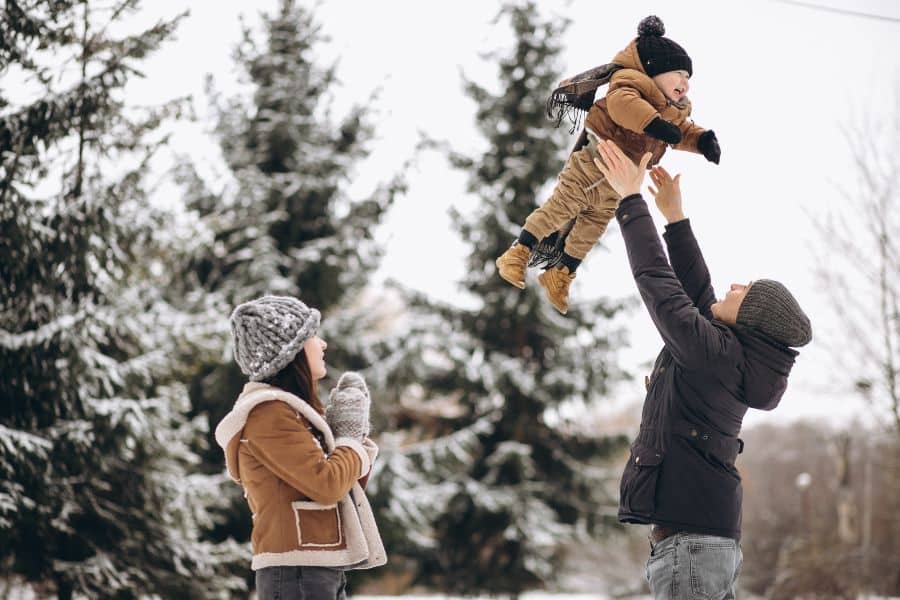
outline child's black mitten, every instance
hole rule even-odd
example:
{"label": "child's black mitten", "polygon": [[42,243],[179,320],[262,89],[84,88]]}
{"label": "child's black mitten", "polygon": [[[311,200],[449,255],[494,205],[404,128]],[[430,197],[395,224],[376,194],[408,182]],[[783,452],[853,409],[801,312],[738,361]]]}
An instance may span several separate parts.
{"label": "child's black mitten", "polygon": [[721,153],[721,149],[715,134],[712,130],[708,130],[699,136],[697,146],[698,149],[708,161],[719,164]]}
{"label": "child's black mitten", "polygon": [[675,125],[659,117],[655,117],[644,129],[645,133],[655,138],[663,141],[669,144],[676,144],[680,142],[682,138],[681,130]]}

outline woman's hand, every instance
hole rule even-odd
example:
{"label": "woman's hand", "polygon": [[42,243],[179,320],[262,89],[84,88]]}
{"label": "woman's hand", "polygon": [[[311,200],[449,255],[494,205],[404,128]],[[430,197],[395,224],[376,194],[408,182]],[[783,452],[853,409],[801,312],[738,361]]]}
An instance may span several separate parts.
{"label": "woman's hand", "polygon": [[362,376],[353,372],[346,372],[339,379],[335,388],[330,393],[330,403],[326,410],[326,421],[334,434],[335,438],[348,437],[362,440],[369,435],[369,418],[370,398],[368,389]]}
{"label": "woman's hand", "polygon": [[652,157],[651,153],[645,153],[642,157],[639,165],[635,165],[618,147],[615,143],[609,140],[604,140],[596,145],[602,160],[595,158],[594,162],[612,188],[623,198],[630,195],[640,193],[640,191],[647,165]]}
{"label": "woman's hand", "polygon": [[655,166],[650,170],[650,177],[656,188],[650,185],[649,190],[654,197],[657,207],[669,224],[685,219],[682,206],[682,197],[680,189],[680,173],[673,178],[663,167]]}

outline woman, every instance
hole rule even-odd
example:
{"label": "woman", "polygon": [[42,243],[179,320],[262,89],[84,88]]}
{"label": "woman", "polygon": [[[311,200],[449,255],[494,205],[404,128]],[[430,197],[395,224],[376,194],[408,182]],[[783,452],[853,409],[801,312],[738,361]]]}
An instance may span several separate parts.
{"label": "woman", "polygon": [[253,517],[252,549],[258,599],[345,599],[345,569],[372,568],[386,563],[386,555],[363,488],[378,448],[368,437],[370,396],[361,375],[348,372],[341,376],[326,411],[318,397],[317,382],[327,374],[323,355],[328,344],[316,335],[321,314],[293,297],[266,296],[237,306],[231,317],[235,360],[249,380],[231,411],[216,428],[216,441],[224,449],[228,473],[242,486]]}

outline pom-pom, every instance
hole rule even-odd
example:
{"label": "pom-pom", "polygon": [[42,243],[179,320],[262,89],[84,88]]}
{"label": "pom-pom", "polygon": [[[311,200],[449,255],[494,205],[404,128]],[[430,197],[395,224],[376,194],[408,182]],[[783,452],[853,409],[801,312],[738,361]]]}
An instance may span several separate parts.
{"label": "pom-pom", "polygon": [[641,20],[638,26],[638,36],[657,36],[662,37],[665,33],[665,28],[661,19],[655,15],[651,15]]}

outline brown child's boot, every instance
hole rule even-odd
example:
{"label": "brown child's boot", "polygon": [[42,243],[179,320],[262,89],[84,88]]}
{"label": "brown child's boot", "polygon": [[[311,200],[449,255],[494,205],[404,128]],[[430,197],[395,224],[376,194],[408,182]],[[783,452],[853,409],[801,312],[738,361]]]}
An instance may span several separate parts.
{"label": "brown child's boot", "polygon": [[547,297],[551,304],[562,314],[566,314],[568,309],[568,296],[570,284],[575,278],[575,273],[569,273],[568,267],[550,268],[537,278],[541,286],[545,289]]}
{"label": "brown child's boot", "polygon": [[525,288],[525,273],[531,250],[526,246],[522,244],[516,243],[504,252],[495,262],[499,273],[502,278],[513,285],[521,289]]}

